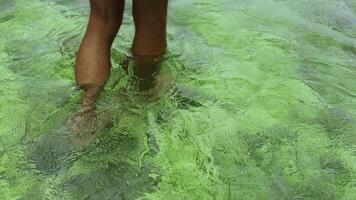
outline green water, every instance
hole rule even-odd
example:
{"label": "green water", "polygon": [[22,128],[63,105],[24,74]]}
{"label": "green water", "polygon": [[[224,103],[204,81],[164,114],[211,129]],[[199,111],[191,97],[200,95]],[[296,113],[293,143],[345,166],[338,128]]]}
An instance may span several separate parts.
{"label": "green water", "polygon": [[81,93],[74,89],[73,71],[75,56],[86,25],[88,10],[88,0],[0,0],[0,199],[151,199],[244,200],[283,199],[350,200],[356,198],[356,156],[356,0],[170,0],[168,37],[169,50],[162,64],[161,76],[168,80],[170,86],[151,95],[140,92],[130,84],[130,78],[122,71],[121,62],[129,52],[134,29],[130,11],[130,2],[127,2],[125,19],[112,50],[113,69],[111,78],[98,102],[98,108],[111,123],[89,147],[83,148],[70,144],[67,140],[68,129],[65,123],[76,113]]}

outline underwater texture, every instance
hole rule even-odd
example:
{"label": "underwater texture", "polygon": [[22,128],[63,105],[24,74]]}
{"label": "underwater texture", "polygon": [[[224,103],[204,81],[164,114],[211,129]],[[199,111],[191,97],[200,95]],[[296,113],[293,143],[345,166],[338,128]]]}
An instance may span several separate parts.
{"label": "underwater texture", "polygon": [[277,200],[351,200],[356,198],[356,136],[356,0],[171,0],[169,6],[168,51],[164,58],[160,74],[165,86],[151,94],[141,92],[131,84],[130,78],[121,67],[124,58],[128,56],[134,32],[130,0],[126,4],[124,21],[112,49],[112,75],[96,105],[102,114],[98,120],[109,124],[92,144],[85,148],[69,143],[67,121],[74,115],[80,101],[81,92],[74,88],[74,67],[75,55],[86,27],[89,4],[87,0],[0,0],[0,199],[8,200],[69,199],[123,199],[262,200],[266,199]]}

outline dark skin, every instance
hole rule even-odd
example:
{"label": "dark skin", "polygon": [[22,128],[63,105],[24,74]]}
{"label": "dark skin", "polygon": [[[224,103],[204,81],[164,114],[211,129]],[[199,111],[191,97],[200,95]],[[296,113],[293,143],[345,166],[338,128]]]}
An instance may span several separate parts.
{"label": "dark skin", "polygon": [[[77,85],[84,89],[81,108],[75,117],[71,120],[71,125],[73,133],[77,133],[81,130],[88,129],[83,132],[87,133],[92,131],[95,108],[94,103],[101,89],[105,84],[110,74],[111,67],[110,56],[110,50],[115,37],[118,32],[122,22],[125,2],[125,0],[90,0],[90,15],[87,29],[77,55],[75,72]],[[166,33],[167,11],[168,0],[133,0],[133,15],[135,26],[135,35],[131,50],[134,62],[134,74],[139,79],[143,79],[152,75],[157,69],[158,62],[166,48]],[[72,140],[75,143],[81,143],[80,141]]]}

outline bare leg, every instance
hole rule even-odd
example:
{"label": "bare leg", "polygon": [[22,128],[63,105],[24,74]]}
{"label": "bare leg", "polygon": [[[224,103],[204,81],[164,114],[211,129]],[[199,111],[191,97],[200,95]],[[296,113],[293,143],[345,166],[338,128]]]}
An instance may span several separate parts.
{"label": "bare leg", "polygon": [[158,70],[159,59],[165,51],[167,45],[166,38],[167,9],[168,4],[168,0],[133,0],[133,15],[136,29],[134,41],[132,47],[132,53],[134,58],[135,64],[135,68],[134,72],[136,76],[140,79],[146,79],[150,77],[154,72]]}
{"label": "bare leg", "polygon": [[136,55],[155,55],[163,53],[166,47],[166,32],[167,10],[168,0],[149,0],[151,1],[143,0],[133,0],[133,12],[134,20],[136,28],[135,36],[133,45],[132,50]]}
{"label": "bare leg", "polygon": [[106,82],[110,73],[111,64],[110,59],[110,48],[122,22],[124,7],[124,0],[90,0],[90,4],[91,8],[89,21],[86,32],[79,50],[76,62],[76,77],[77,85],[81,87],[85,90],[82,100],[81,107],[74,118],[69,122],[72,130],[72,134],[70,138],[73,143],[84,144],[88,144],[94,137],[93,133],[96,129],[95,124],[95,120],[96,116],[94,102],[99,93],[101,88]]}
{"label": "bare leg", "polygon": [[124,0],[90,0],[91,9],[89,21],[87,29],[79,50],[76,62],[76,78],[77,84],[81,87],[85,87],[89,88],[92,86],[102,87],[107,80],[110,73],[111,64],[110,59],[110,49],[113,41],[119,29],[122,22],[124,6]]}

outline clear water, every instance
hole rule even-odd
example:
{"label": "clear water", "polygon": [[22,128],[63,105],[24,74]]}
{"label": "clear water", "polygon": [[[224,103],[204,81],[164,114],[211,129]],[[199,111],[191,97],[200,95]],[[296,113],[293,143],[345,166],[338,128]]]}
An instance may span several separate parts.
{"label": "clear water", "polygon": [[161,74],[169,83],[168,89],[159,91],[154,95],[145,95],[129,85],[129,78],[121,68],[120,63],[129,50],[133,34],[133,28],[129,1],[126,8],[125,21],[113,47],[113,68],[112,76],[98,104],[98,109],[104,113],[102,120],[109,119],[111,125],[87,149],[68,144],[66,122],[75,113],[80,97],[80,92],[73,89],[74,79],[73,72],[74,60],[86,23],[88,11],[88,0],[0,0],[0,199],[214,199],[248,200],[275,199],[309,199],[326,200],[337,199],[350,200],[356,198],[356,159],[355,155],[356,113],[356,0],[171,0],[169,14],[169,50],[164,61]]}

